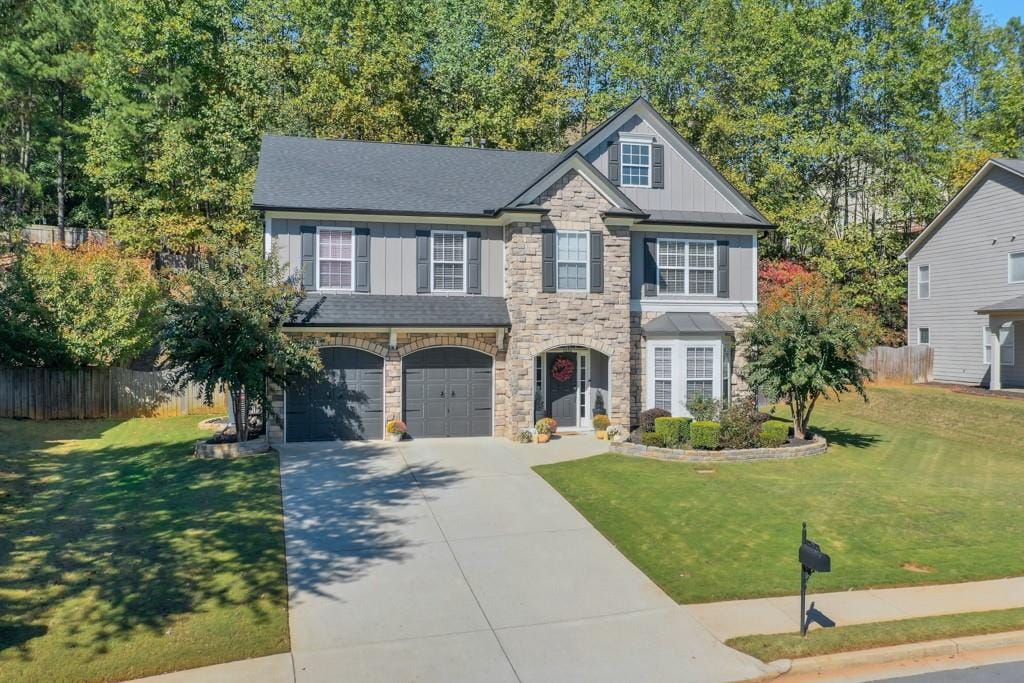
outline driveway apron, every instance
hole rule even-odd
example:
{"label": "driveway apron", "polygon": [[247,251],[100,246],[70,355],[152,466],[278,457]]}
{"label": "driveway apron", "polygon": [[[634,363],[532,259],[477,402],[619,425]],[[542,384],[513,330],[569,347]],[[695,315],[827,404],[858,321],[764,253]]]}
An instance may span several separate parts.
{"label": "driveway apron", "polygon": [[579,513],[529,468],[534,464],[602,453],[601,443],[589,436],[564,437],[545,446],[513,444],[492,438],[417,440],[400,444],[370,443],[291,444],[280,446],[285,517],[291,636],[296,682],[321,681],[728,681],[749,679],[765,673],[761,664],[720,644],[685,608],[677,605],[601,536]]}

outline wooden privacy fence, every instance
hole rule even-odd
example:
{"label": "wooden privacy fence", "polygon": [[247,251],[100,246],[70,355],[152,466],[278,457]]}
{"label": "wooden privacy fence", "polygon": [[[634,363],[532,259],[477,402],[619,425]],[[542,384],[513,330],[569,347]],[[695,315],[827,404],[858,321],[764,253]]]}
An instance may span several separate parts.
{"label": "wooden privacy fence", "polygon": [[226,395],[222,392],[215,393],[212,406],[203,404],[201,389],[193,384],[185,392],[177,393],[168,390],[166,377],[160,372],[135,371],[123,368],[94,368],[67,370],[40,368],[0,368],[0,417],[9,418],[52,419],[163,417],[185,415],[222,414],[226,412]]}
{"label": "wooden privacy fence", "polygon": [[906,384],[932,381],[933,349],[928,344],[898,347],[876,347],[868,351],[864,357],[864,365],[872,371],[873,381]]}

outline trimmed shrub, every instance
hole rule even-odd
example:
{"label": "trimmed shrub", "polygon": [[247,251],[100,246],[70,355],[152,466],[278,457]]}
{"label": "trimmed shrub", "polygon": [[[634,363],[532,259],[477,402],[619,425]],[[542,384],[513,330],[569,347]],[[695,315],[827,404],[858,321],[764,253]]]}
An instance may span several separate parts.
{"label": "trimmed shrub", "polygon": [[693,448],[700,449],[714,450],[720,448],[721,426],[718,422],[710,421],[695,421],[690,424],[690,442]]}
{"label": "trimmed shrub", "polygon": [[593,417],[592,423],[595,430],[600,431],[605,431],[609,426],[611,422],[609,417],[604,414],[598,414]]}
{"label": "trimmed shrub", "polygon": [[720,414],[721,434],[721,444],[722,448],[736,449],[751,448],[758,445],[762,422],[754,397],[749,397],[738,398],[722,409]]}
{"label": "trimmed shrub", "polygon": [[684,444],[688,440],[689,436],[690,419],[685,417],[659,417],[654,420],[654,433],[661,436],[665,444],[669,447],[678,447]]}
{"label": "trimmed shrub", "polygon": [[639,418],[639,428],[641,432],[653,432],[655,428],[655,419],[661,417],[671,417],[671,412],[657,408],[653,408],[641,412]]}
{"label": "trimmed shrub", "polygon": [[719,401],[712,398],[700,395],[691,399],[687,404],[687,409],[694,421],[714,421],[718,420],[721,405]]}
{"label": "trimmed shrub", "polygon": [[655,432],[641,432],[641,443],[646,446],[658,447],[662,448],[667,446],[662,435]]}
{"label": "trimmed shrub", "polygon": [[761,447],[770,448],[779,447],[785,444],[789,438],[789,423],[773,420],[765,423],[761,427],[758,440]]}

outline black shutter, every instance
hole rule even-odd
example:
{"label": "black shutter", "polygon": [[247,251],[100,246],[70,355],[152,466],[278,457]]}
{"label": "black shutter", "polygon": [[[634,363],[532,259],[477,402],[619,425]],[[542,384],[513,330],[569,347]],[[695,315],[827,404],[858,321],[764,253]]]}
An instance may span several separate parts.
{"label": "black shutter", "polygon": [[301,244],[301,279],[302,287],[306,289],[315,289],[316,230],[316,226],[300,226]]}
{"label": "black shutter", "polygon": [[357,292],[369,292],[370,287],[369,282],[369,270],[370,230],[367,228],[356,228],[354,232],[354,290]]}
{"label": "black shutter", "polygon": [[555,230],[543,228],[541,231],[542,247],[542,292],[555,292],[557,288],[556,283],[555,240],[556,235]]}
{"label": "black shutter", "polygon": [[416,230],[416,289],[417,293],[428,293],[430,290],[430,232],[423,230]]}
{"label": "black shutter", "polygon": [[594,231],[590,233],[590,291],[594,293],[600,293],[604,291],[603,268],[603,232]]}
{"label": "black shutter", "polygon": [[664,188],[664,145],[654,144],[652,147],[652,188],[659,189]]}
{"label": "black shutter", "polygon": [[656,297],[658,293],[657,241],[657,238],[651,237],[644,237],[644,270],[643,291],[642,293],[644,297]]}
{"label": "black shutter", "polygon": [[467,294],[481,294],[481,232],[467,232]]}
{"label": "black shutter", "polygon": [[615,185],[620,185],[620,144],[617,142],[610,142],[608,152],[608,179]]}
{"label": "black shutter", "polygon": [[730,296],[729,283],[729,240],[718,240],[717,245],[717,297],[722,298],[727,298]]}

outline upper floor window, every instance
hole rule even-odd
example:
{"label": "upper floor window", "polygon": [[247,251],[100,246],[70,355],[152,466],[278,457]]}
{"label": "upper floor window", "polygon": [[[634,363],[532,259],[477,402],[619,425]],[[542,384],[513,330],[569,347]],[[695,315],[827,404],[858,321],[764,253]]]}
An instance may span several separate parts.
{"label": "upper floor window", "polygon": [[667,239],[659,239],[657,245],[658,282],[659,294],[713,295],[715,291],[716,253],[716,245],[715,241]]}
{"label": "upper floor window", "polygon": [[621,142],[621,186],[650,187],[651,153],[651,145],[642,143]]}
{"label": "upper floor window", "polygon": [[917,275],[918,299],[930,299],[930,267],[927,265],[923,265],[918,267]]}
{"label": "upper floor window", "polygon": [[557,231],[557,290],[588,290],[588,257],[589,233],[584,231]]}
{"label": "upper floor window", "polygon": [[1009,283],[1024,283],[1024,252],[1009,253]]}
{"label": "upper floor window", "polygon": [[353,286],[353,230],[349,229],[325,228],[319,228],[317,239],[317,260],[318,288],[323,289],[330,289],[351,290]]}
{"label": "upper floor window", "polygon": [[433,231],[431,235],[431,273],[432,291],[439,292],[465,292],[465,232]]}

